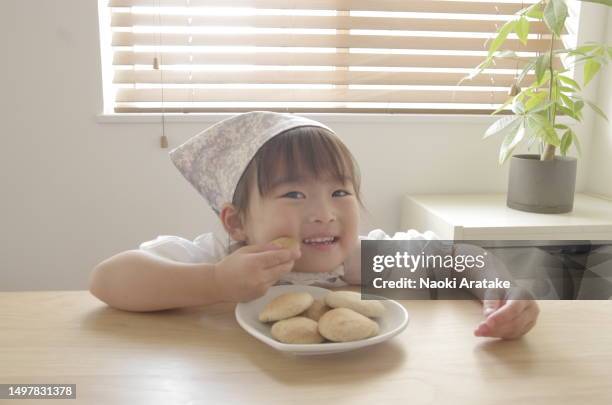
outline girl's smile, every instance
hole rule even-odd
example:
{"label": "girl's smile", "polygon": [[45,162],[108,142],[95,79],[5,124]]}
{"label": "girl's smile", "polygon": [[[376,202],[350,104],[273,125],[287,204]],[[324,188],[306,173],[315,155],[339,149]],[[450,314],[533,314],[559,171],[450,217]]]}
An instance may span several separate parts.
{"label": "girl's smile", "polygon": [[302,240],[302,245],[308,248],[311,248],[323,251],[329,250],[333,248],[337,245],[339,238],[335,236],[320,236],[316,237],[312,237]]}
{"label": "girl's smile", "polygon": [[293,181],[281,181],[273,187],[268,194],[262,197],[254,190],[251,194],[252,198],[245,227],[246,238],[249,244],[265,243],[282,236],[288,236],[300,241],[301,256],[296,262],[293,270],[303,272],[329,272],[342,264],[348,255],[358,245],[358,232],[359,212],[358,203],[351,185],[342,183],[335,179],[326,177],[321,179],[310,178]]}

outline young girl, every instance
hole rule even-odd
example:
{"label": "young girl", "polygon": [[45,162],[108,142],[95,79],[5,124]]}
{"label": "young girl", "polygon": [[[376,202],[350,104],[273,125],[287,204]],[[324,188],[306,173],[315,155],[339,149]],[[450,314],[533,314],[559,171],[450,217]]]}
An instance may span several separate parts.
{"label": "young girl", "polygon": [[[268,288],[279,283],[313,284],[325,287],[336,287],[360,283],[360,239],[358,235],[361,202],[359,173],[353,155],[331,129],[318,122],[294,115],[268,112],[250,112],[227,119],[198,134],[170,153],[171,159],[184,176],[209,203],[219,217],[224,228],[234,242],[227,247],[211,233],[201,235],[192,242],[176,236],[162,236],[140,245],[140,249],[123,252],[100,263],[91,274],[90,292],[112,307],[133,311],[149,311],[226,302],[248,301],[264,295]],[[518,338],[531,329],[539,313],[534,300],[483,300],[485,319],[473,332],[478,336]],[[286,248],[272,241],[288,236],[299,243]],[[431,238],[431,233],[422,235],[412,230],[401,238]],[[385,233],[377,229],[369,234],[369,239],[388,239]]]}

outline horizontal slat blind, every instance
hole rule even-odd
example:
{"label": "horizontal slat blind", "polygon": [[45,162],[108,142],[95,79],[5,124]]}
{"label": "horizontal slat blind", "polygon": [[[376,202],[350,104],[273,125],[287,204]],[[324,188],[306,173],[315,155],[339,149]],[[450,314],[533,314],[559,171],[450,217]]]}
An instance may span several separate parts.
{"label": "horizontal slat blind", "polygon": [[523,4],[531,4],[527,2],[466,1],[449,1],[413,0],[224,0],[192,0],[188,3],[184,0],[110,0],[108,4],[112,7],[122,7],[139,6],[154,7],[158,6],[167,7],[221,7],[251,8],[268,9],[321,10],[351,10],[374,11],[407,12],[430,12],[468,14],[498,14],[497,10],[499,9],[499,14],[512,14],[521,9]]}
{"label": "horizontal slat blind", "polygon": [[[280,21],[281,27],[291,27],[346,30],[353,29],[427,31],[476,32],[488,33],[496,30],[497,21],[491,20],[444,20],[433,18],[407,18],[369,17],[329,16],[324,18],[320,16],[293,16],[284,22]],[[279,28],[279,16],[268,16],[264,15],[252,16],[213,16],[199,15],[191,16],[169,15],[164,17],[164,24],[171,26],[187,27],[191,25],[196,26],[216,27],[231,26],[242,26],[271,29]],[[112,25],[116,27],[147,26],[155,26],[158,19],[156,15],[146,14],[114,13],[112,17]],[[544,34],[548,32],[544,24],[539,21],[530,26],[530,32]]]}
{"label": "horizontal slat blind", "polygon": [[[507,93],[527,59],[550,49],[550,39],[544,24],[532,22],[528,44],[523,46],[515,36],[510,36],[502,48],[518,52],[520,60],[503,59],[472,80],[456,84],[485,58],[489,44],[497,29],[515,13],[533,2],[506,2],[430,0],[242,0],[226,1],[201,0],[109,0],[115,112],[187,112],[246,111],[254,109],[300,112],[382,112],[489,113],[507,99]],[[520,85],[528,85],[534,78],[530,73]]]}

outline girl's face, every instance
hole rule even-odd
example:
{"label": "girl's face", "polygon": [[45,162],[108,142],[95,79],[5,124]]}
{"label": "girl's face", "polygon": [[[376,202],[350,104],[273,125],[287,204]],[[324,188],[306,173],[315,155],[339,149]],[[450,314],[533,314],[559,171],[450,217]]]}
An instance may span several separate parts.
{"label": "girl's face", "polygon": [[264,197],[260,196],[256,185],[251,184],[249,207],[246,222],[244,226],[248,244],[260,244],[269,242],[280,237],[290,237],[300,242],[301,256],[296,262],[293,271],[306,272],[326,272],[331,271],[344,262],[350,252],[357,247],[358,241],[359,207],[351,181],[343,183],[335,179],[303,178],[295,182],[290,182],[279,179]]}

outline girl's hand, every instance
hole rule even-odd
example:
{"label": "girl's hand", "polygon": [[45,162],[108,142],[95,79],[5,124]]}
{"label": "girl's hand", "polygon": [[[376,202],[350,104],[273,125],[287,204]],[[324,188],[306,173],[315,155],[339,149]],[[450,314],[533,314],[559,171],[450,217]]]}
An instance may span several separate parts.
{"label": "girl's hand", "polygon": [[483,299],[483,312],[486,319],[480,323],[474,331],[474,336],[487,337],[497,337],[505,339],[518,339],[532,329],[536,322],[539,313],[539,309],[536,301],[532,299],[531,295],[522,290],[513,289],[503,299]]}
{"label": "girl's hand", "polygon": [[275,284],[283,274],[290,272],[294,265],[296,259],[300,257],[301,253],[298,248],[282,248],[273,242],[268,244],[250,245],[240,248],[224,258],[214,266],[214,272],[215,280],[223,301],[236,302],[250,301],[263,295],[267,292],[268,288]]}

